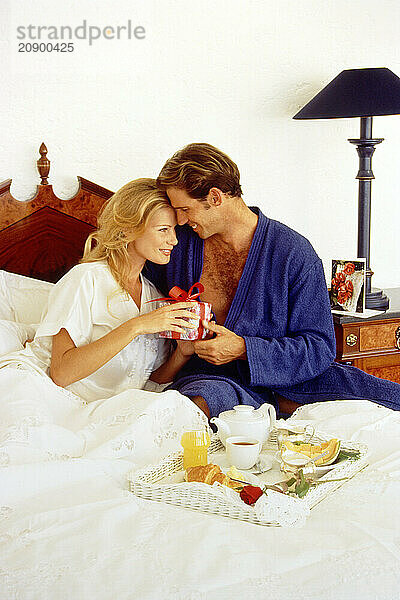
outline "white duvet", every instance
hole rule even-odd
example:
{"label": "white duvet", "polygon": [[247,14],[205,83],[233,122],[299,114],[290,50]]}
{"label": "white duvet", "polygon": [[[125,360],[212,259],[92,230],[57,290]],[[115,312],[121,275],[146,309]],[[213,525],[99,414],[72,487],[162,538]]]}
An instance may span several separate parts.
{"label": "white duvet", "polygon": [[[301,408],[290,420],[311,421],[318,429],[333,435],[362,442],[370,447],[370,466],[313,509],[304,527],[289,529],[264,527],[137,498],[127,491],[126,474],[132,467],[156,461],[165,453],[178,449],[181,427],[197,421],[199,414],[190,402],[175,392],[156,395],[141,390],[133,403],[128,392],[102,402],[67,409],[67,421],[59,421],[60,407],[53,406],[57,423],[46,432],[47,440],[53,440],[49,455],[31,456],[30,464],[21,449],[21,464],[9,465],[4,454],[0,477],[0,600],[38,599],[111,600],[156,599],[171,600],[258,599],[279,600],[303,599],[312,600],[394,600],[400,597],[400,414],[366,401],[325,402]],[[81,457],[69,458],[65,448],[81,452],[82,431],[85,447]],[[24,448],[24,432],[21,428],[20,448]],[[25,423],[26,428],[35,427],[35,423]]]}

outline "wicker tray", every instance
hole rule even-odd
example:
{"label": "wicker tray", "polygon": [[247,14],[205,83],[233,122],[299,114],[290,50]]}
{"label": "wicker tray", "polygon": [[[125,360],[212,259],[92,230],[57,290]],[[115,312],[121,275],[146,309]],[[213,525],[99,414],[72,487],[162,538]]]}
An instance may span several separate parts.
{"label": "wicker tray", "polygon": [[[224,499],[218,489],[203,483],[171,483],[167,480],[183,469],[183,452],[168,455],[157,464],[147,466],[138,470],[129,472],[127,477],[130,491],[139,497],[149,500],[163,502],[191,509],[215,514],[266,526],[281,526],[279,517],[275,520],[260,519],[256,512],[254,506],[249,506],[242,502],[238,505]],[[359,450],[361,459],[355,460],[344,460],[319,479],[325,485],[319,485],[311,489],[302,500],[298,499],[302,504],[307,512],[366,466],[367,447],[362,444],[342,441],[341,446],[344,450]],[[209,449],[209,461],[213,462],[212,455],[225,449],[216,435],[213,435]],[[276,440],[268,442],[264,447],[263,454],[275,454],[277,450],[276,436],[270,436]],[[313,440],[322,441],[326,438],[314,434]],[[329,482],[329,479],[340,479],[345,480]]]}

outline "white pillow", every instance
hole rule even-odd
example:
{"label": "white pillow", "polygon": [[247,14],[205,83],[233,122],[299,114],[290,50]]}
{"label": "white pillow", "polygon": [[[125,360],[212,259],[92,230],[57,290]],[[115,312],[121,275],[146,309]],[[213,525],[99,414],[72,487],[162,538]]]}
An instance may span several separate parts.
{"label": "white pillow", "polygon": [[6,276],[8,273],[0,270],[0,319],[10,320],[15,320],[15,314],[12,308],[11,299],[7,287],[6,280]]}
{"label": "white pillow", "polygon": [[0,318],[28,324],[40,322],[43,309],[47,307],[48,294],[54,284],[47,282],[4,271],[0,271],[0,301],[4,302],[5,307],[0,312]]}
{"label": "white pillow", "polygon": [[35,326],[6,320],[0,320],[0,356],[22,349],[27,340],[33,340],[35,333]]}

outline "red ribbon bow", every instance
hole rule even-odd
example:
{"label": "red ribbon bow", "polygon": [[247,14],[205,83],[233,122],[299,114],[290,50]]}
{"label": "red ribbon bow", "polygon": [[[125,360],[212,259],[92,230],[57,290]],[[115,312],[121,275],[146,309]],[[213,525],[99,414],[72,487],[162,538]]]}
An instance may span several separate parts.
{"label": "red ribbon bow", "polygon": [[[177,286],[170,289],[169,293],[169,297],[157,298],[149,301],[149,302],[158,301],[183,302],[192,301],[196,301],[196,300],[204,290],[204,286],[199,282],[197,282],[191,286],[188,292],[184,290]],[[198,293],[193,293],[193,290],[197,288],[198,289]]]}

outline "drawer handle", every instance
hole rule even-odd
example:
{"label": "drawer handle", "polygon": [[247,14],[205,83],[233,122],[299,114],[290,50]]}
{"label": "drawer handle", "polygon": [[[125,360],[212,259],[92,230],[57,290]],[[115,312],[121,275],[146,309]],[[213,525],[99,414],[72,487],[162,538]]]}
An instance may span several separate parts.
{"label": "drawer handle", "polygon": [[395,334],[395,343],[396,347],[400,350],[400,326],[396,329]]}
{"label": "drawer handle", "polygon": [[[355,346],[358,340],[358,336],[352,333],[346,337],[346,344],[349,346]],[[399,338],[400,336],[400,332],[399,333]],[[400,330],[400,328],[398,329]],[[400,344],[400,341],[399,342]]]}

